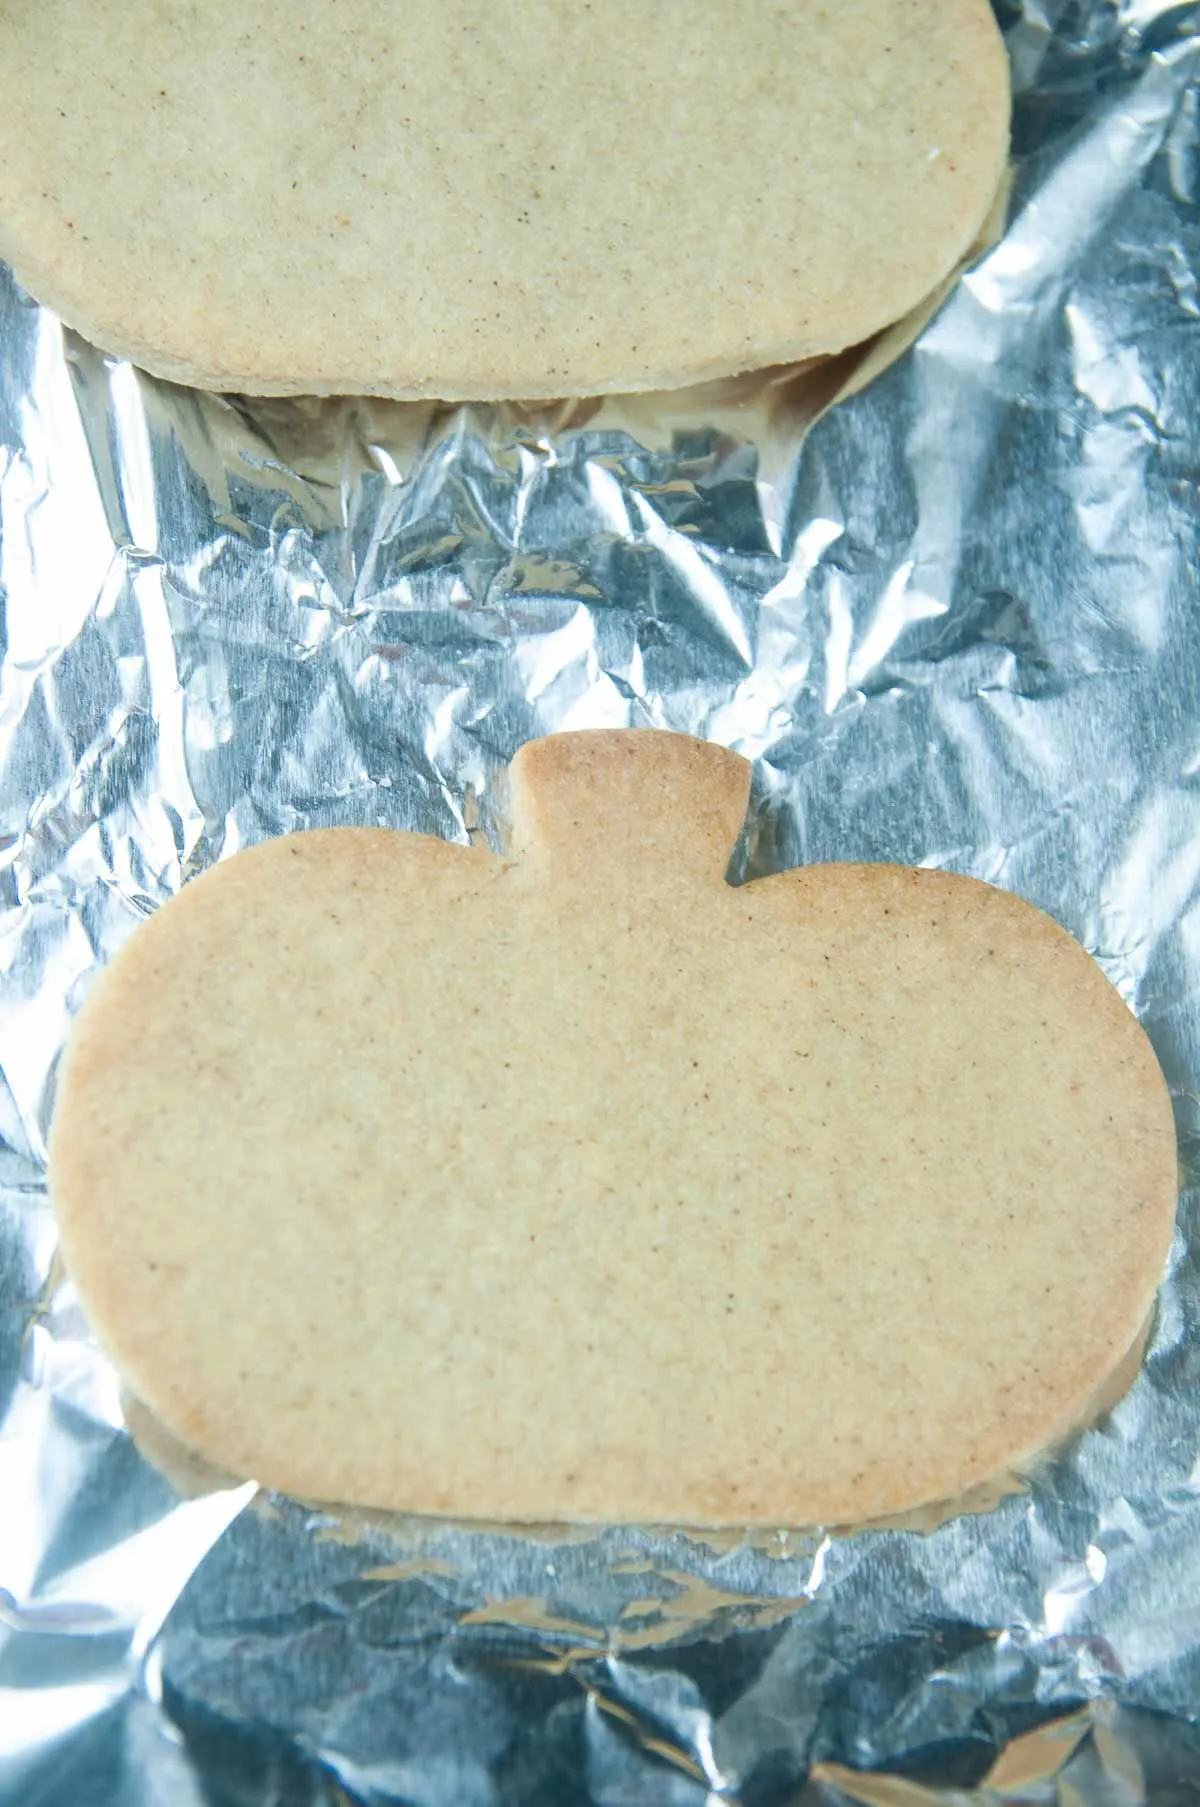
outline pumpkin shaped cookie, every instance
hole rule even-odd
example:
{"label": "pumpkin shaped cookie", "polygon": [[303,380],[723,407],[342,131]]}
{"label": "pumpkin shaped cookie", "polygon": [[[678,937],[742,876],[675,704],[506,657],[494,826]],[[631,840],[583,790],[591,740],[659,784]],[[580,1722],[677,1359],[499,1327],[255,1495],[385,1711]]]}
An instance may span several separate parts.
{"label": "pumpkin shaped cookie", "polygon": [[974,880],[923,870],[834,864],[730,887],[724,871],[747,804],[748,766],[726,750],[669,734],[607,732],[556,736],[523,748],[513,766],[514,837],[509,857],[392,831],[325,830],[275,840],[218,865],[136,932],[88,997],[64,1060],[50,1170],[66,1260],[99,1333],[132,1386],[171,1431],[223,1468],[304,1497],[485,1519],[799,1525],[864,1521],[961,1494],[1008,1471],[1079,1423],[1143,1330],[1172,1235],[1177,1171],[1170,1099],[1145,1035],[1088,955],[1037,909]]}

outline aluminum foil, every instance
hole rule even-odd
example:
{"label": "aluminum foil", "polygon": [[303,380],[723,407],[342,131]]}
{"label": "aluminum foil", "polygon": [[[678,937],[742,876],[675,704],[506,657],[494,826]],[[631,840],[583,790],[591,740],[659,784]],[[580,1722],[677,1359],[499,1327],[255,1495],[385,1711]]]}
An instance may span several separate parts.
{"label": "aluminum foil", "polygon": [[[1015,70],[1015,172],[1007,229],[896,364],[857,394],[862,358],[672,397],[534,410],[237,402],[160,385],[77,342],[6,279],[0,287],[0,1238],[0,1800],[40,1807],[402,1803],[407,1807],[1028,1803],[1110,1807],[1200,1799],[1200,931],[1200,339],[1196,8],[1153,0],[1008,0],[999,7]],[[138,1453],[115,1380],[56,1270],[43,1169],[56,1059],[85,987],[129,930],[200,868],[263,836],[320,823],[384,824],[456,837],[496,836],[500,772],[523,739],[552,728],[660,724],[727,742],[758,762],[740,875],[834,857],[944,864],[1008,886],[1053,912],[1094,954],[1147,1026],[1174,1089],[1186,1183],[1172,1264],[1141,1376],[1124,1403],[1000,1506],[923,1530],[694,1541],[672,1531],[532,1534],[321,1515]]]}

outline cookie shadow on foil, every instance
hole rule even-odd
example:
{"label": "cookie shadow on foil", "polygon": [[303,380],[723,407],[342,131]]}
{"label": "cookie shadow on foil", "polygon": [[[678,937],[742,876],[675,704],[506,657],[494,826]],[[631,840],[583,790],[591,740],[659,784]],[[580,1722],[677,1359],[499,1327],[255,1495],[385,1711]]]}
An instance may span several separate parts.
{"label": "cookie shadow on foil", "polygon": [[[359,1579],[380,1583],[455,1579],[473,1586],[484,1577],[471,1552],[498,1541],[532,1556],[595,1545],[600,1559],[614,1576],[642,1575],[657,1592],[623,1601],[615,1621],[600,1627],[566,1615],[548,1596],[529,1592],[519,1579],[510,1593],[489,1589],[479,1603],[468,1606],[458,1622],[536,1632],[553,1640],[547,1659],[561,1665],[594,1657],[598,1649],[632,1651],[666,1645],[733,1617],[742,1628],[776,1625],[812,1602],[829,1542],[883,1532],[930,1535],[955,1518],[988,1515],[1030,1485],[1108,1417],[1138,1377],[1155,1318],[1153,1311],[1124,1358],[1094,1393],[1069,1432],[1004,1473],[953,1498],[930,1503],[904,1514],[859,1525],[794,1527],[711,1527],[495,1522],[392,1512],[293,1499],[260,1491],[247,1509],[270,1517],[299,1513],[307,1536],[361,1551],[366,1562]],[[186,1499],[235,1487],[245,1478],[222,1472],[175,1437],[139,1398],[124,1391],[122,1405],[129,1433],[142,1456]],[[756,1592],[722,1586],[712,1568],[737,1551],[776,1565],[808,1564],[812,1583],[798,1592]],[[632,1547],[614,1558],[611,1538],[628,1537]]]}
{"label": "cookie shadow on foil", "polygon": [[[471,436],[484,442],[502,467],[532,449],[551,454],[556,442],[578,433],[629,440],[651,454],[670,452],[694,434],[755,446],[760,478],[773,482],[788,468],[805,436],[834,405],[858,393],[890,368],[911,348],[969,267],[998,243],[1005,230],[1012,174],[1006,171],[981,231],[963,259],[914,310],[869,340],[837,353],[667,391],[650,391],[533,402],[446,403],[349,397],[209,395],[136,372],[150,404],[165,411],[196,468],[235,467],[242,480],[276,489],[299,483],[306,509],[341,520],[346,496],[365,473],[398,485],[440,444]],[[109,363],[70,333],[77,386],[85,390],[101,381],[98,365]]]}

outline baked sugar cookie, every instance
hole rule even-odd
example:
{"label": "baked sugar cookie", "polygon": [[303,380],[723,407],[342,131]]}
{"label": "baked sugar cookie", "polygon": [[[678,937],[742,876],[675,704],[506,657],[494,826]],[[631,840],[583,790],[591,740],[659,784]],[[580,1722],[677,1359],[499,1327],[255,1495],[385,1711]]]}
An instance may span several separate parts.
{"label": "baked sugar cookie", "polygon": [[747,802],[748,766],[726,750],[668,734],[604,732],[553,737],[523,748],[512,769],[514,837],[507,857],[403,833],[341,830],[282,837],[218,865],[137,930],[87,999],[65,1059],[52,1141],[52,1189],[67,1263],[98,1332],[133,1388],[171,1432],[222,1468],[304,1497],[488,1520],[787,1525],[870,1520],[964,1493],[1006,1472],[1078,1424],[1143,1330],[1169,1246],[1176,1195],[1175,1143],[1168,1092],[1143,1031],[1088,955],[1029,904],[968,878],[883,866],[827,865],[730,887],[724,872]]}
{"label": "baked sugar cookie", "polygon": [[9,0],[0,10],[0,251],[35,295],[98,345],[183,383],[262,394],[351,392],[438,398],[542,397],[667,387],[841,349],[896,321],[932,292],[970,248],[999,184],[1007,149],[1010,78],[988,0],[858,0],[854,3],[606,0],[593,6],[536,0],[514,7],[473,0],[310,0],[248,9],[240,0]]}

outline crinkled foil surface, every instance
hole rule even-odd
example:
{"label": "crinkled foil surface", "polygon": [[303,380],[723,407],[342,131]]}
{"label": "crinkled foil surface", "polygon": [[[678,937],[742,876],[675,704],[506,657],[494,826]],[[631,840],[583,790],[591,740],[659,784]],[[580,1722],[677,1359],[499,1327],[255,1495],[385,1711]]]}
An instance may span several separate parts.
{"label": "crinkled foil surface", "polygon": [[[1118,1807],[1200,1800],[1200,1217],[1195,1180],[1200,1091],[1200,317],[1196,196],[1200,12],[1158,0],[1008,0],[1000,9],[1016,73],[1015,168],[1007,230],[898,363],[828,412],[856,360],[673,397],[537,411],[229,401],[162,386],[86,348],[5,279],[0,292],[0,512],[4,631],[0,692],[0,1408],[0,1800],[36,1807],[403,1803],[408,1807],[1023,1803]],[[1141,1377],[1120,1407],[1002,1505],[928,1529],[696,1542],[671,1531],[539,1536],[346,1519],[148,1464],[127,1432],[117,1383],[56,1271],[43,1169],[57,1055],[88,981],[131,929],[199,869],[264,836],[320,823],[386,824],[459,838],[496,832],[499,773],[523,739],[549,729],[620,723],[669,725],[729,743],[758,762],[745,871],[841,857],[943,864],[1005,885],[1052,911],[1091,951],[1147,1026],[1174,1089],[1186,1182],[1172,1265]]]}

